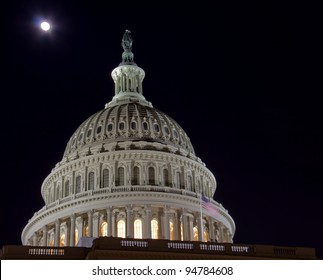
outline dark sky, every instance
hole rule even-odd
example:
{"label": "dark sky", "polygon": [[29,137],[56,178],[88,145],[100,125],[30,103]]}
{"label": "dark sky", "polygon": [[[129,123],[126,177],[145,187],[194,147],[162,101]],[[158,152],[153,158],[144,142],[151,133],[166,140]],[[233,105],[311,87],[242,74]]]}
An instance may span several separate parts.
{"label": "dark sky", "polygon": [[[157,108],[174,118],[188,134],[197,154],[216,177],[218,186],[214,199],[228,209],[236,224],[235,243],[309,247],[316,247],[318,257],[323,258],[323,224],[322,103],[322,13],[315,7],[254,4],[218,5],[212,1],[188,3],[179,7],[162,2],[145,5],[135,1],[129,4],[125,1],[13,1],[1,2],[1,112],[2,124],[0,137],[1,151],[1,221],[0,244],[20,244],[20,233],[30,217],[43,206],[40,190],[42,182],[62,156],[68,140],[79,125],[88,117],[103,108],[113,97],[114,87],[110,73],[121,61],[121,38],[126,28],[132,31],[135,62],[145,70],[144,95]],[[54,24],[50,33],[43,33],[36,24],[43,16]]]}

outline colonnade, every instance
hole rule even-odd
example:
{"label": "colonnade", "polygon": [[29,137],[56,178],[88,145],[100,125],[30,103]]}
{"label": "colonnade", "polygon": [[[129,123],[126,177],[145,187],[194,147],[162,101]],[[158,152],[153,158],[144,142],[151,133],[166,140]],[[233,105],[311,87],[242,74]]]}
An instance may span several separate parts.
{"label": "colonnade", "polygon": [[76,246],[81,237],[94,237],[107,236],[129,238],[148,238],[189,241],[209,241],[222,243],[223,242],[232,242],[232,236],[229,230],[220,222],[209,216],[205,216],[198,212],[194,212],[187,209],[176,209],[169,206],[158,207],[153,205],[124,205],[124,207],[108,207],[105,209],[92,209],[86,212],[75,214],[57,220],[53,223],[44,226],[32,235],[28,243],[35,246]]}

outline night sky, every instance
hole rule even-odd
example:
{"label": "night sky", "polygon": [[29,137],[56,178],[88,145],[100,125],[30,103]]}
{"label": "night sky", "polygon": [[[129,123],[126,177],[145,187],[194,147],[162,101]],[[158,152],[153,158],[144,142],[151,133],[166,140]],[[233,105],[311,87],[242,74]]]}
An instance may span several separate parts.
{"label": "night sky", "polygon": [[[124,1],[13,1],[1,1],[1,121],[0,147],[1,159],[1,177],[0,246],[7,244],[21,244],[20,235],[29,218],[44,205],[40,191],[42,182],[62,156],[69,138],[84,120],[104,107],[114,96],[114,87],[110,72],[121,62],[121,39],[126,28],[132,31],[134,60],[147,73],[143,85],[144,95],[155,107],[175,119],[183,128],[190,138],[196,153],[217,178],[215,199],[228,209],[236,224],[235,243],[309,247],[316,247],[318,257],[323,258],[323,197],[322,100],[322,15],[316,7],[259,5],[255,4],[220,5],[213,1],[186,3],[180,7],[161,2],[150,1],[148,5],[133,1],[131,5]],[[40,18],[50,20],[53,28],[47,34],[39,29]]]}

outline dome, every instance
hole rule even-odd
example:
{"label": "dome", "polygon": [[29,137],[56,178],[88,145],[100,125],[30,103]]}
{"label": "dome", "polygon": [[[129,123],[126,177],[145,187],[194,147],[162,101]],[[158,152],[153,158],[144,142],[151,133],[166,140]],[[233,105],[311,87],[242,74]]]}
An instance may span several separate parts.
{"label": "dome", "polygon": [[41,186],[41,192],[45,205],[29,220],[22,233],[22,241],[23,245],[46,246],[76,246],[83,237],[95,238],[105,236],[142,239],[193,240],[199,241],[232,242],[235,230],[235,223],[224,207],[213,199],[217,185],[214,175],[196,155],[188,136],[178,123],[166,114],[154,108],[150,102],[146,100],[142,93],[142,83],[146,73],[133,62],[132,41],[129,30],[125,32],[122,42],[123,49],[122,62],[111,73],[115,85],[113,98],[103,109],[93,114],[79,126],[68,141],[62,160],[56,164]]}
{"label": "dome", "polygon": [[187,135],[177,122],[164,113],[150,106],[143,105],[139,103],[127,103],[108,107],[94,114],[81,124],[69,140],[64,154],[64,158],[73,158],[89,152],[95,152],[101,149],[119,149],[123,146],[121,142],[126,142],[127,149],[136,149],[143,147],[167,151],[171,151],[175,150],[187,155],[194,156],[194,151],[191,142]]}

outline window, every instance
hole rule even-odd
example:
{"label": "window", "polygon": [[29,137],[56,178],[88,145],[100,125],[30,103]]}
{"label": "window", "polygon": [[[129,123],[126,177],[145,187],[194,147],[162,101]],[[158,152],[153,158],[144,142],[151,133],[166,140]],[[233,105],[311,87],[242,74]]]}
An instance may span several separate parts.
{"label": "window", "polygon": [[154,131],[157,133],[161,132],[160,131],[159,126],[156,122],[154,125]]}
{"label": "window", "polygon": [[198,235],[198,229],[196,225],[193,229],[193,239],[194,241],[198,241],[199,240]]}
{"label": "window", "polygon": [[189,174],[187,180],[187,190],[191,191],[192,189],[192,178]]}
{"label": "window", "polygon": [[70,191],[69,190],[69,181],[68,179],[65,183],[64,196],[65,197],[69,196]]}
{"label": "window", "polygon": [[132,184],[135,185],[139,185],[140,183],[140,171],[138,166],[135,166],[133,170],[133,177]]}
{"label": "window", "polygon": [[158,239],[158,221],[155,219],[154,218],[151,222],[151,238],[154,239]]}
{"label": "window", "polygon": [[175,138],[178,138],[178,134],[176,130],[174,128],[173,131]]}
{"label": "window", "polygon": [[121,130],[121,131],[125,129],[125,123],[124,122],[120,122],[119,125],[119,130]]}
{"label": "window", "polygon": [[170,236],[170,240],[175,240],[175,238],[174,225],[173,221],[169,221]]}
{"label": "window", "polygon": [[116,179],[116,185],[119,186],[123,186],[125,183],[124,173],[124,169],[123,167],[119,167],[118,170],[118,175]]}
{"label": "window", "polygon": [[100,226],[100,236],[107,236],[107,229],[108,225],[107,222],[102,222]]}
{"label": "window", "polygon": [[125,233],[125,221],[123,220],[119,220],[117,224],[117,237],[124,238],[125,238],[126,234]]}
{"label": "window", "polygon": [[143,128],[144,130],[148,130],[148,123],[147,122],[143,122]]}
{"label": "window", "polygon": [[113,124],[111,123],[110,122],[107,126],[107,131],[110,132],[111,132],[113,128]]}
{"label": "window", "polygon": [[99,127],[98,125],[96,132],[97,134],[101,133],[102,129],[102,128],[101,124]]}
{"label": "window", "polygon": [[103,188],[107,188],[109,185],[109,171],[108,169],[104,169],[103,172]]}
{"label": "window", "polygon": [[74,244],[77,245],[79,238],[78,233],[78,229],[75,229],[74,236]]}
{"label": "window", "polygon": [[181,223],[180,227],[181,241],[184,241],[184,234],[183,227],[183,223]]}
{"label": "window", "polygon": [[136,130],[136,127],[137,125],[135,121],[132,121],[131,124],[131,128],[132,130]]}
{"label": "window", "polygon": [[90,172],[88,175],[88,190],[94,190],[94,172]]}
{"label": "window", "polygon": [[176,179],[175,177],[176,181],[175,184],[176,182],[176,188],[180,188],[181,184],[180,172],[176,172]]}
{"label": "window", "polygon": [[76,191],[74,192],[79,193],[81,192],[81,176],[77,176],[76,179]]}
{"label": "window", "polygon": [[164,169],[163,172],[163,180],[164,186],[169,186],[169,178],[168,180],[169,176],[168,169]]}
{"label": "window", "polygon": [[166,126],[164,126],[164,130],[166,135],[169,135],[170,133],[169,128]]}
{"label": "window", "polygon": [[205,229],[203,235],[204,240],[202,241],[207,242],[209,241],[209,234],[207,230],[208,229]]}
{"label": "window", "polygon": [[83,131],[79,136],[78,141],[81,142],[83,138]]}
{"label": "window", "polygon": [[87,132],[87,137],[90,137],[92,133],[92,129],[90,128]]}
{"label": "window", "polygon": [[141,239],[142,239],[142,220],[140,219],[136,219],[134,223],[134,238]]}
{"label": "window", "polygon": [[149,185],[155,185],[155,169],[153,167],[149,167],[148,169],[148,173]]}
{"label": "window", "polygon": [[66,245],[65,240],[66,240],[66,236],[65,233],[61,233],[60,236],[60,242],[59,246],[62,247]]}

